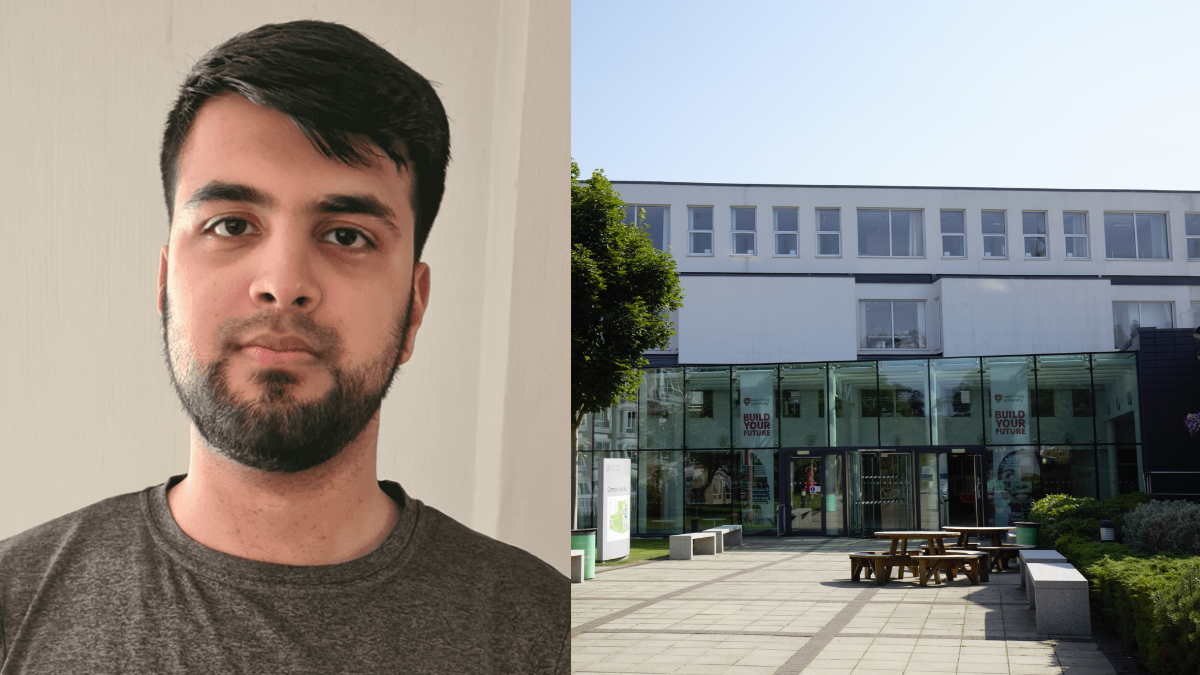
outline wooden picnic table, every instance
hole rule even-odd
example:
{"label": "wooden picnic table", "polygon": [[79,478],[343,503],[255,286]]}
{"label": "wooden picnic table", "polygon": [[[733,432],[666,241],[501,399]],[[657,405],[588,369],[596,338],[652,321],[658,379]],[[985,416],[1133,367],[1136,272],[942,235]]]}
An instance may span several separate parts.
{"label": "wooden picnic table", "polygon": [[[944,544],[942,540],[957,536],[957,534],[940,531],[882,531],[874,533],[876,537],[882,539],[891,539],[889,554],[907,556],[907,544],[909,540],[925,540],[928,544],[932,553],[941,554],[946,553]],[[899,544],[900,551],[896,552]]]}
{"label": "wooden picnic table", "polygon": [[986,534],[990,539],[992,547],[1002,547],[1001,535],[1006,535],[1008,531],[1016,530],[1015,526],[943,526],[941,529],[945,531],[957,533],[959,538],[956,544],[959,547],[966,547],[969,536],[974,535],[982,538]]}

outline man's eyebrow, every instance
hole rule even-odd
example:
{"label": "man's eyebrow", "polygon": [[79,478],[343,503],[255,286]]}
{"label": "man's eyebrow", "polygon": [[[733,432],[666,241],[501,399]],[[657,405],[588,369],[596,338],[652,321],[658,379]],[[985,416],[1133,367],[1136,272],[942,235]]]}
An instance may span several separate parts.
{"label": "man's eyebrow", "polygon": [[268,194],[256,188],[246,185],[213,180],[202,187],[192,194],[184,205],[184,210],[206,203],[222,201],[248,203],[268,208],[275,206],[275,200]]}
{"label": "man's eyebrow", "polygon": [[370,216],[379,220],[395,234],[399,232],[394,222],[395,216],[394,211],[382,201],[373,195],[367,194],[333,194],[325,197],[315,204],[313,211],[320,214],[357,214]]}

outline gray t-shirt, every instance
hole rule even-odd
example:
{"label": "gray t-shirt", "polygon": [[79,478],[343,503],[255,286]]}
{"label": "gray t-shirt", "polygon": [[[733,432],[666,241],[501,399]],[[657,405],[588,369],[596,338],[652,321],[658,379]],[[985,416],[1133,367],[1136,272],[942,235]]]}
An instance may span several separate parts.
{"label": "gray t-shirt", "polygon": [[166,490],[184,477],[178,475],[163,485],[108,499],[0,542],[0,675],[86,673],[155,674],[186,673],[569,673],[569,580],[529,553],[479,534],[412,498],[395,483],[384,481],[379,485],[401,506],[399,522],[383,544],[366,556],[343,564],[303,567],[250,561],[214,551],[189,538],[176,524],[167,505]]}

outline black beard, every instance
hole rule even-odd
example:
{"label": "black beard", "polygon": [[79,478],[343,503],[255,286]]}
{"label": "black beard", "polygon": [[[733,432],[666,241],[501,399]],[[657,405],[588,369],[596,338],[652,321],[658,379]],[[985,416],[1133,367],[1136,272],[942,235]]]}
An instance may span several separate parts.
{"label": "black beard", "polygon": [[231,340],[235,332],[244,338],[252,328],[270,327],[281,333],[284,327],[276,317],[262,313],[248,320],[225,321],[216,342],[217,361],[210,364],[198,363],[188,354],[185,372],[180,372],[172,355],[175,349],[186,355],[186,347],[171,337],[169,306],[165,293],[162,320],[163,345],[170,376],[183,408],[208,446],[236,463],[256,470],[278,473],[294,473],[316,467],[336,457],[359,436],[379,410],[383,399],[394,380],[410,323],[413,296],[412,292],[401,320],[392,333],[393,341],[383,353],[360,369],[346,370],[336,365],[340,349],[335,331],[317,326],[305,315],[293,315],[290,330],[317,342],[319,358],[328,361],[334,385],[324,397],[307,403],[296,402],[290,390],[299,378],[287,370],[265,367],[254,372],[252,381],[263,389],[260,399],[248,401],[238,400],[229,388],[227,371],[230,357],[236,347]]}

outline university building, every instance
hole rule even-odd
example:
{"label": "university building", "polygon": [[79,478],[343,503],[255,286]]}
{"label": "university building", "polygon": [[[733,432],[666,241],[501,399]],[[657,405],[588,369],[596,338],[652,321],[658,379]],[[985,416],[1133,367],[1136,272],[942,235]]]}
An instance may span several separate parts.
{"label": "university building", "polygon": [[739,522],[748,533],[863,537],[884,529],[932,529],[951,524],[1007,524],[1025,519],[1031,502],[1052,492],[1101,498],[1135,490],[1170,499],[1200,497],[1200,441],[1187,436],[1183,415],[1200,410],[1200,342],[1191,335],[1200,321],[1200,192],[614,182],[630,216],[646,228],[656,246],[674,255],[686,298],[674,319],[678,335],[669,349],[649,354],[639,397],[586,419],[578,434],[579,527],[594,527],[592,486],[600,458],[631,458],[635,535],[659,536]]}

